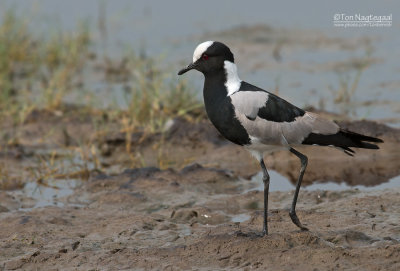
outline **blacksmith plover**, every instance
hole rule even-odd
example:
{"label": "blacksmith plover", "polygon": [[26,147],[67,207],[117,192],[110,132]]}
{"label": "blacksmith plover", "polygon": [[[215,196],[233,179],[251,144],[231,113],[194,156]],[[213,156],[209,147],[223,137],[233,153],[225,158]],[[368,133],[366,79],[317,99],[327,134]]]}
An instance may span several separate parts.
{"label": "blacksmith plover", "polygon": [[301,162],[301,168],[289,214],[293,223],[303,230],[308,230],[300,221],[296,214],[295,208],[303,176],[308,162],[308,158],[293,148],[303,145],[333,146],[352,156],[354,152],[350,147],[370,149],[379,149],[377,145],[367,142],[384,142],[380,139],[363,135],[340,128],[335,122],[325,119],[314,113],[305,111],[295,106],[283,99],[269,92],[239,79],[234,61],[234,56],[228,47],[223,43],[214,41],[207,41],[198,45],[193,54],[193,62],[178,72],[179,76],[192,69],[202,72],[205,77],[203,92],[206,111],[209,118],[218,131],[227,139],[248,149],[259,162],[263,173],[264,193],[264,216],[263,235],[268,234],[267,213],[268,209],[269,175],[263,160],[264,154],[275,150],[284,149],[288,150],[299,158]]}

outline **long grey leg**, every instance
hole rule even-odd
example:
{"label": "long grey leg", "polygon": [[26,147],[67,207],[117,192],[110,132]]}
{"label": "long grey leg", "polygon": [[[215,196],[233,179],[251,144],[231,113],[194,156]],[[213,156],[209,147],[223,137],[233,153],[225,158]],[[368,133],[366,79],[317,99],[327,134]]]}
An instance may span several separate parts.
{"label": "long grey leg", "polygon": [[304,227],[301,223],[298,217],[297,217],[295,209],[299,192],[304,173],[308,163],[308,158],[304,155],[296,150],[292,148],[290,148],[290,152],[291,152],[297,156],[301,161],[301,167],[300,174],[297,181],[296,188],[294,196],[289,214],[294,224],[298,226],[301,230],[306,231],[308,231],[308,228]]}
{"label": "long grey leg", "polygon": [[263,235],[268,235],[268,225],[267,221],[268,207],[268,197],[269,191],[270,177],[266,168],[263,158],[261,158],[260,163],[261,167],[263,171],[263,175],[264,191],[264,212],[263,231]]}

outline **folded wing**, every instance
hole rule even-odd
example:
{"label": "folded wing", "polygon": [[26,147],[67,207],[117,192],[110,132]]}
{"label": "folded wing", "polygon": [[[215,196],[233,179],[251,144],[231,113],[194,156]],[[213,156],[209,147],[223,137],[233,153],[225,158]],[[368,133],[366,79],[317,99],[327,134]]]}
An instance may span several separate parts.
{"label": "folded wing", "polygon": [[283,99],[273,94],[242,81],[241,89],[230,96],[235,112],[237,118],[247,131],[251,139],[263,144],[270,145],[300,145],[298,144],[313,145],[332,146],[340,148],[350,155],[355,152],[350,147],[374,149],[380,148],[376,145],[367,142],[383,142],[380,139],[366,136],[352,132],[343,130],[334,122],[323,118],[316,114],[302,110]]}

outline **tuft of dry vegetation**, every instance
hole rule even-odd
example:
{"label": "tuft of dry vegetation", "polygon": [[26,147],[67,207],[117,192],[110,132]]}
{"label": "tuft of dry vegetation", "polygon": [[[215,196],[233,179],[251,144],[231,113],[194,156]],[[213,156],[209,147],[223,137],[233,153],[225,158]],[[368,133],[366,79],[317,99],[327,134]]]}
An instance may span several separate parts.
{"label": "tuft of dry vegetation", "polygon": [[[2,10],[0,27],[0,185],[9,187],[10,181],[17,183],[23,178],[20,171],[11,167],[7,159],[12,156],[16,148],[23,150],[16,159],[26,156],[26,149],[30,144],[41,151],[34,150],[27,164],[22,169],[31,180],[41,183],[47,180],[73,177],[86,179],[92,171],[105,170],[108,165],[102,161],[102,151],[99,146],[99,139],[113,132],[118,132],[126,135],[125,148],[130,157],[130,166],[143,165],[140,153],[132,148],[130,136],[139,131],[143,134],[142,138],[155,133],[163,133],[165,124],[169,120],[179,116],[195,121],[199,117],[203,117],[200,113],[201,103],[186,81],[182,80],[173,80],[175,72],[162,68],[159,63],[162,58],[151,58],[129,49],[117,57],[111,57],[105,54],[99,55],[96,50],[101,46],[92,37],[88,21],[81,22],[71,31],[56,29],[45,35],[34,31],[29,16],[19,17],[14,9]],[[26,130],[33,122],[42,129],[39,138],[26,138]],[[169,164],[163,160],[163,140],[154,147],[158,153],[160,166]],[[81,135],[68,131],[78,125],[90,125],[88,131]],[[102,78],[100,96],[87,78]],[[105,107],[101,107],[102,101],[112,101],[120,99],[125,103],[110,103]],[[116,85],[123,85],[123,94],[112,91]],[[63,139],[59,142],[56,138],[60,134]]]}

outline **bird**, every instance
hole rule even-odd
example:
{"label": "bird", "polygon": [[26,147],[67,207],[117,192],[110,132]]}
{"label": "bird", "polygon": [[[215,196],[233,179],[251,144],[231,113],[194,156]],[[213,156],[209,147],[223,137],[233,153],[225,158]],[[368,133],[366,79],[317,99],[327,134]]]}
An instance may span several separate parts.
{"label": "bird", "polygon": [[293,223],[304,232],[310,230],[301,223],[296,213],[296,204],[302,181],[308,162],[308,157],[295,149],[299,146],[305,145],[332,146],[351,156],[356,152],[350,148],[379,149],[378,145],[372,143],[383,143],[381,139],[346,130],[333,121],[324,118],[315,113],[303,110],[274,94],[240,79],[237,70],[233,54],[228,46],[221,42],[215,41],[206,41],[201,43],[194,49],[192,62],[177,73],[181,75],[191,70],[197,70],[204,75],[203,97],[206,112],[211,122],[223,137],[236,144],[243,146],[257,159],[263,173],[264,195],[263,227],[262,236],[268,235],[268,223],[267,218],[270,177],[264,161],[264,155],[279,150],[288,150],[300,159],[301,167],[297,181],[289,215]]}

